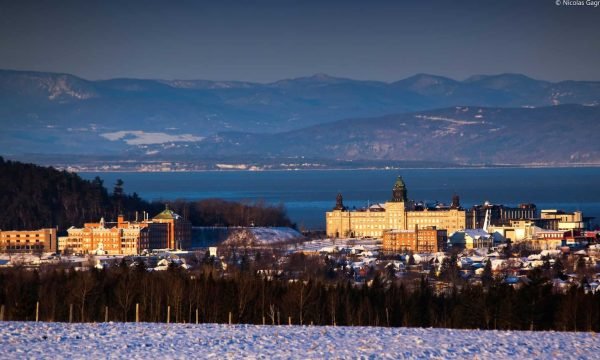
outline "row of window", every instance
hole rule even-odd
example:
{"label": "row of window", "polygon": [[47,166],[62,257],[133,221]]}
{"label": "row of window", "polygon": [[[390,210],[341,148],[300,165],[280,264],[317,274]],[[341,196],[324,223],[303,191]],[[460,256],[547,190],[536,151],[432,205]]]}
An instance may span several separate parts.
{"label": "row of window", "polygon": [[35,237],[37,238],[43,236],[43,234],[14,234],[6,233],[2,235],[2,238],[18,238],[23,237],[27,238],[31,237]]}
{"label": "row of window", "polygon": [[8,245],[10,246],[6,246],[5,249],[10,250],[37,250],[35,249],[43,250],[45,246],[41,245]]}
{"label": "row of window", "polygon": [[[0,242],[10,243],[12,241],[16,241],[14,242],[19,243],[22,241],[19,239],[10,239],[1,241]],[[33,239],[24,239],[24,242],[29,243],[31,241],[33,241]],[[35,239],[35,242],[38,243],[40,242],[40,239]]]}

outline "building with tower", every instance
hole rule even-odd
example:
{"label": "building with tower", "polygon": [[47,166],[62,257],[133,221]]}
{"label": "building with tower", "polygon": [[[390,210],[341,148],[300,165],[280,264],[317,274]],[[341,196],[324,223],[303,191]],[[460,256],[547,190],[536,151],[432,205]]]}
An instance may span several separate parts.
{"label": "building with tower", "polygon": [[372,205],[363,209],[350,210],[344,206],[342,194],[338,194],[336,200],[336,206],[325,214],[326,228],[326,234],[330,237],[382,237],[384,232],[388,230],[417,230],[426,228],[444,230],[449,234],[466,228],[466,211],[461,208],[458,195],[453,196],[451,205],[431,208],[422,204],[418,204],[408,199],[408,191],[403,179],[399,176],[393,186],[391,199],[385,203]]}
{"label": "building with tower", "polygon": [[191,247],[191,223],[181,216],[177,214],[166,205],[165,210],[164,210],[152,219],[152,223],[167,224],[167,248],[180,250],[183,249],[187,249]]}
{"label": "building with tower", "polygon": [[83,228],[70,227],[67,231],[68,236],[59,237],[58,242],[58,247],[61,252],[96,254],[121,255],[132,255],[139,254],[140,252],[148,242],[148,238],[149,230],[147,224],[141,223],[132,223],[124,221],[123,216],[119,216],[116,224],[106,222],[102,217],[98,223],[85,223]]}

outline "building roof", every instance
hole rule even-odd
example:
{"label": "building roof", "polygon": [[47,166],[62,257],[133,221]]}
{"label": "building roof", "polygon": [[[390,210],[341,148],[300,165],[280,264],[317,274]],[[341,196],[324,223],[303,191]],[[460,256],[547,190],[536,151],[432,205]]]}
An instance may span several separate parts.
{"label": "building roof", "polygon": [[394,189],[397,189],[406,188],[406,186],[401,176],[398,176],[396,181],[394,185]]}
{"label": "building roof", "polygon": [[369,207],[370,210],[385,210],[386,206],[385,203],[374,203],[376,204],[371,204]]}
{"label": "building roof", "polygon": [[175,213],[173,210],[169,209],[168,205],[165,205],[165,210],[164,210],[153,218],[153,219],[160,220],[176,220],[181,218],[181,216]]}
{"label": "building roof", "polygon": [[453,243],[458,242],[464,242],[466,239],[468,237],[474,240],[489,240],[491,239],[495,241],[503,241],[502,235],[496,232],[492,233],[488,233],[488,232],[482,229],[466,229],[460,230],[455,232],[448,237]]}
{"label": "building roof", "polygon": [[396,234],[401,233],[415,233],[415,230],[411,230],[397,229],[394,229],[386,231],[386,233]]}
{"label": "building roof", "polygon": [[482,229],[465,229],[464,232],[469,236],[474,239],[484,238],[485,239],[489,238],[492,235],[486,231]]}

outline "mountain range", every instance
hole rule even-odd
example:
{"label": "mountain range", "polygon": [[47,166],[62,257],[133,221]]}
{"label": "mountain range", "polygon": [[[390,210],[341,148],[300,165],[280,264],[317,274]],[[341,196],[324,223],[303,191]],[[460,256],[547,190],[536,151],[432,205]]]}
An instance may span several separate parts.
{"label": "mountain range", "polygon": [[16,158],[28,154],[30,159],[55,154],[65,156],[107,156],[144,161],[177,159],[190,160],[210,158],[214,160],[304,158],[343,161],[441,161],[456,164],[600,164],[600,147],[592,138],[600,129],[600,81],[564,81],[555,83],[533,79],[521,74],[477,75],[461,81],[434,75],[420,74],[392,83],[346,79],[321,74],[263,84],[237,81],[117,79],[91,81],[67,74],[0,70],[0,154]]}

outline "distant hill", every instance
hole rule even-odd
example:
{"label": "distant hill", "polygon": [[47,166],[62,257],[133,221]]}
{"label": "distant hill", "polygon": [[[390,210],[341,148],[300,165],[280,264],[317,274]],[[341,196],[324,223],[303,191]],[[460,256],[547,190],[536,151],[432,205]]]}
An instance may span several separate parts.
{"label": "distant hill", "polygon": [[296,157],[349,160],[388,160],[433,161],[460,164],[532,164],[543,165],[600,163],[600,144],[593,135],[600,133],[600,107],[576,105],[562,105],[540,108],[511,108],[455,107],[429,111],[370,118],[348,119],[277,134],[221,133],[185,147],[162,149],[163,155],[187,153],[190,157],[199,156],[217,156]]}
{"label": "distant hill", "polygon": [[[90,81],[69,74],[0,70],[0,153],[14,158],[24,154],[60,154],[88,156],[136,156],[141,158],[184,152],[186,148],[199,150],[199,154],[216,151],[213,155],[238,152],[235,147],[257,143],[256,147],[245,149],[243,153],[275,153],[297,156],[313,150],[301,150],[319,139],[331,143],[344,142],[317,155],[324,157],[338,156],[344,160],[373,155],[373,160],[390,158],[406,160],[425,156],[432,147],[419,156],[404,148],[412,136],[422,139],[426,128],[422,121],[402,132],[403,139],[396,138],[382,141],[387,135],[368,124],[370,119],[361,124],[361,118],[412,119],[413,115],[388,115],[403,113],[439,112],[449,116],[455,106],[468,106],[472,108],[516,108],[501,114],[513,114],[520,119],[530,113],[526,108],[574,104],[587,105],[587,111],[574,108],[577,114],[587,113],[600,104],[600,82],[568,81],[554,83],[532,79],[522,74],[476,75],[462,81],[426,74],[420,74],[392,83],[346,79],[320,74],[265,84],[230,81],[117,79]],[[446,149],[438,156],[459,161],[474,160],[488,162],[499,160],[498,155],[488,159],[485,150],[478,156]],[[566,147],[575,159],[592,159],[594,151],[576,148],[578,140]],[[545,135],[552,137],[564,135],[558,125],[560,121],[557,117],[551,125],[537,124]],[[524,153],[511,159],[515,161],[528,160],[533,150],[520,145]],[[540,111],[551,116],[566,116],[562,110],[548,108]],[[276,149],[278,137],[270,134],[285,134],[285,149]],[[477,130],[492,131],[486,127],[470,126],[468,132]],[[554,160],[539,152],[539,160],[545,162]],[[488,139],[491,133],[480,133],[478,139]],[[234,149],[226,149],[218,144],[234,144]],[[364,143],[374,146],[373,150],[365,152]],[[364,131],[360,133],[348,126],[360,126]],[[431,127],[443,132],[440,122]],[[507,125],[505,136],[510,137],[511,127]],[[318,143],[314,149],[323,149],[326,144]],[[588,118],[582,131],[590,127]],[[501,119],[508,124],[511,119]]]}

